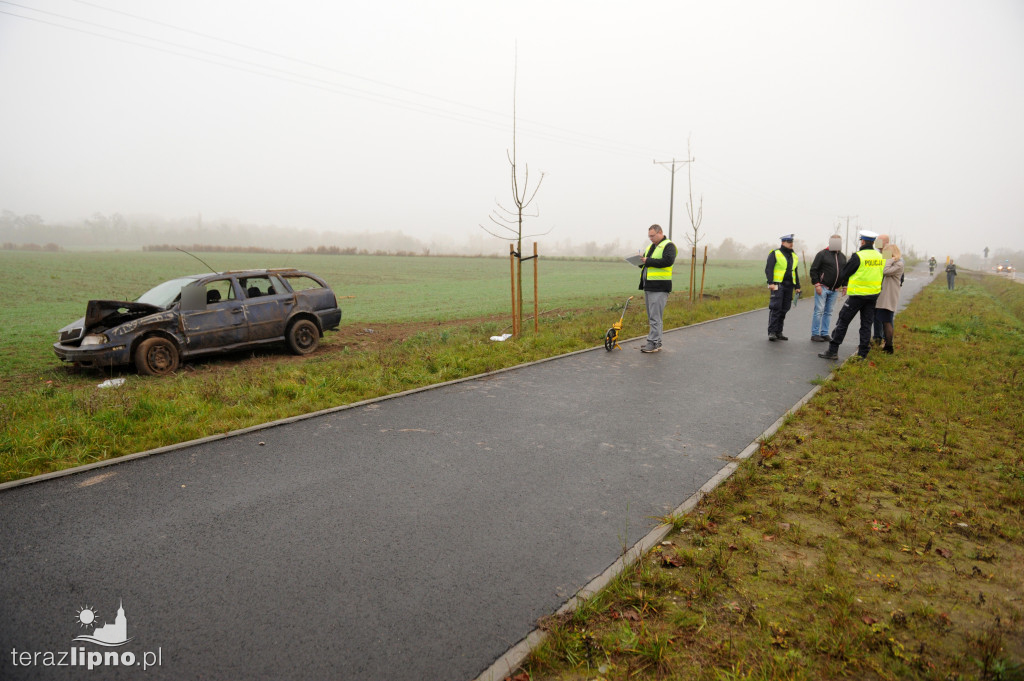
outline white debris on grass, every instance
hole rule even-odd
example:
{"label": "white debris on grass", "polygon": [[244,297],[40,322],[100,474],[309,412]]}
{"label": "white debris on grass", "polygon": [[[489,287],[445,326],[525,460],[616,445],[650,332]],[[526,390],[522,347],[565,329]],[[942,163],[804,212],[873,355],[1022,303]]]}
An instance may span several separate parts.
{"label": "white debris on grass", "polygon": [[504,341],[512,337],[512,334],[506,333],[499,336],[491,336],[489,340],[499,342]]}
{"label": "white debris on grass", "polygon": [[126,378],[116,378],[112,379],[109,379],[97,385],[98,388],[104,388],[119,387],[126,382]]}

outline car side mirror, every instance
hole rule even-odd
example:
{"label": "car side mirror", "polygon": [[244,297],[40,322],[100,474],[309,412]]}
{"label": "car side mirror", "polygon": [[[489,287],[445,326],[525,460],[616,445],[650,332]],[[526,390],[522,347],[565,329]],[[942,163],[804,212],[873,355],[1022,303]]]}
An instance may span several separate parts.
{"label": "car side mirror", "polygon": [[191,284],[181,288],[181,296],[180,311],[187,311],[205,310],[207,306],[206,297],[206,289],[204,285],[196,284]]}

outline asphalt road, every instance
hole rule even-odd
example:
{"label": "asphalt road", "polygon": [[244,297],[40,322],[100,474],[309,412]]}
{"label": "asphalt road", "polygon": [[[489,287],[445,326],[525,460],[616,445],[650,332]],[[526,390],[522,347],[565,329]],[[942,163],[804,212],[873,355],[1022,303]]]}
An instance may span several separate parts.
{"label": "asphalt road", "polygon": [[[809,341],[812,301],[804,299],[787,319],[788,343],[766,341],[767,309],[668,332],[661,353],[642,355],[636,340],[611,353],[598,349],[282,425],[0,492],[0,679],[31,679],[473,679],[532,629],[537,618],[552,612],[675,508],[806,394],[835,365],[816,356],[825,346]],[[97,622],[112,623],[122,604],[129,643],[111,648],[71,640],[94,631],[82,623],[95,610]],[[68,665],[72,648],[76,655],[113,651],[120,664],[94,669]],[[927,274],[910,274],[904,289],[905,301],[928,280]],[[855,331],[839,351],[844,358],[855,350]]]}

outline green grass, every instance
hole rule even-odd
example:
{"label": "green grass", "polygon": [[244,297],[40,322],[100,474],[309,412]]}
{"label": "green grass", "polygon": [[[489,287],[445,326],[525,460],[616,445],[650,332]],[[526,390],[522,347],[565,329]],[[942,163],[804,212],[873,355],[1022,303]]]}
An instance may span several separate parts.
{"label": "green grass", "polygon": [[[218,270],[275,267],[294,267],[309,270],[325,278],[339,296],[344,325],[366,326],[400,322],[464,319],[507,313],[510,308],[509,262],[507,258],[418,257],[335,255],[198,253],[201,258]],[[51,349],[59,328],[84,315],[88,299],[132,300],[156,284],[178,276],[206,271],[201,264],[184,253],[148,252],[95,253],[87,252],[48,253],[0,251],[0,266],[5,275],[0,281],[0,325],[0,378],[46,368],[58,362]],[[638,270],[622,262],[551,259],[539,259],[540,311],[619,301],[637,292]],[[761,264],[754,262],[710,263],[704,291],[760,283]],[[532,264],[524,266],[524,307],[532,314]],[[689,264],[677,266],[676,288],[685,290]]]}
{"label": "green grass", "polygon": [[[97,385],[107,374],[72,371],[51,359],[22,362],[23,371],[6,379],[0,393],[0,481],[17,479],[346,404],[507,367],[542,358],[601,345],[605,331],[619,317],[624,297],[614,296],[599,304],[568,305],[541,317],[539,334],[530,323],[521,338],[497,344],[488,340],[509,325],[505,317],[442,324],[435,321],[389,326],[372,323],[378,334],[329,333],[314,356],[299,358],[269,349],[190,363],[172,377],[156,378],[138,376],[129,368],[112,372],[128,380],[120,389],[97,389]],[[719,291],[720,299],[691,305],[684,294],[673,293],[664,318],[667,329],[761,307],[766,303],[762,286]],[[647,332],[644,312],[636,306],[626,317],[621,337],[630,338]],[[27,348],[8,346],[8,352],[28,353]],[[373,263],[389,259],[366,257]]]}
{"label": "green grass", "polygon": [[676,529],[667,543],[642,558],[577,612],[541,623],[552,635],[531,657],[521,679],[574,679],[1024,679],[1024,453],[1024,286],[992,277],[960,276],[955,293],[946,291],[944,281],[929,285],[897,319],[896,355],[872,353],[866,362],[846,362],[809,402],[688,515],[664,519]]}

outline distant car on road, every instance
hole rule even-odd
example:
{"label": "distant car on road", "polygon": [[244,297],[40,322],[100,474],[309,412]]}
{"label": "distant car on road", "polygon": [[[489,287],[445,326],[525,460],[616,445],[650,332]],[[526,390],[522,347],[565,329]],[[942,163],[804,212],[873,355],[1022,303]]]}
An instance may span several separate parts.
{"label": "distant car on road", "polygon": [[184,358],[284,342],[292,353],[305,356],[315,350],[325,330],[337,330],[342,314],[333,291],[320,276],[296,269],[262,269],[192,275],[170,280],[151,289],[132,302],[104,300],[90,300],[84,317],[62,328],[53,349],[61,360],[85,367],[109,367],[134,363],[139,372],[148,375],[165,375],[174,372]]}
{"label": "distant car on road", "polygon": [[1003,262],[1005,263],[1001,263],[996,266],[995,271],[1002,274],[1010,274],[1016,271],[1014,268],[1008,261]]}

